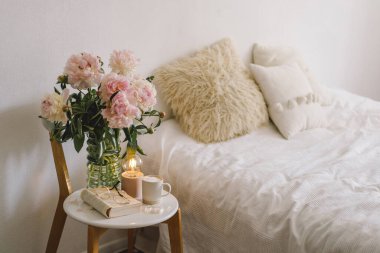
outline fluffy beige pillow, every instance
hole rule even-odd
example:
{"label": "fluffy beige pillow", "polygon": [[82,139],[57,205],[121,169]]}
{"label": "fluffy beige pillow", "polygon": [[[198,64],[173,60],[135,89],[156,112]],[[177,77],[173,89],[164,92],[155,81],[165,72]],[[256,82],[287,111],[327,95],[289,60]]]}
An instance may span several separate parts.
{"label": "fluffy beige pillow", "polygon": [[268,113],[263,97],[258,87],[250,77],[250,74],[236,54],[229,39],[224,39],[188,57],[183,58],[162,67],[155,71],[155,83],[162,93],[173,112],[181,127],[188,135],[201,142],[207,143],[223,141],[248,133],[268,121]]}

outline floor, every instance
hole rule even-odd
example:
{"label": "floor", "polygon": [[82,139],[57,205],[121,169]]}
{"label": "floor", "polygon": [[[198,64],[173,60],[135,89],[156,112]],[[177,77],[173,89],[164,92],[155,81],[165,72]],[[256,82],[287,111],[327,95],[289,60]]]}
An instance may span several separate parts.
{"label": "floor", "polygon": [[[156,251],[159,235],[159,233],[158,226],[150,226],[152,227],[147,227],[139,229],[137,236],[135,245],[136,249],[133,253],[155,253]],[[123,250],[115,252],[116,253],[129,253],[127,249],[123,249]]]}

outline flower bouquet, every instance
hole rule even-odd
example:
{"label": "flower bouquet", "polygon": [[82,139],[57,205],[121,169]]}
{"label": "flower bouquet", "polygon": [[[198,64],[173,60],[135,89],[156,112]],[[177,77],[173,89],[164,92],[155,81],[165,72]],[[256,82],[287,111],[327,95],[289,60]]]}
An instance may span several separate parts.
{"label": "flower bouquet", "polygon": [[[143,78],[136,74],[135,71],[138,61],[131,51],[113,51],[110,57],[109,64],[111,71],[106,75],[103,69],[103,63],[100,57],[94,56],[88,53],[83,53],[71,56],[66,63],[63,74],[59,76],[53,93],[45,96],[42,101],[40,118],[44,119],[44,123],[49,125],[50,137],[61,143],[73,139],[75,149],[78,153],[82,148],[85,141],[87,141],[88,178],[86,187],[113,186],[120,178],[120,154],[121,150],[119,138],[123,132],[127,143],[127,152],[137,152],[144,154],[137,141],[138,135],[147,134],[152,134],[160,124],[164,114],[152,108],[156,103],[156,90],[152,83],[153,77]],[[156,117],[155,121],[148,125],[143,122],[146,117]]]}

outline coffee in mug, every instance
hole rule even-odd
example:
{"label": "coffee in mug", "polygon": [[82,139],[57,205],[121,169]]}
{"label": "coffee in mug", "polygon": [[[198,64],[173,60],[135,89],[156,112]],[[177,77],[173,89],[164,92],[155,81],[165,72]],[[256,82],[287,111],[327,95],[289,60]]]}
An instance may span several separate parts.
{"label": "coffee in mug", "polygon": [[[152,175],[147,175],[142,178],[142,189],[143,203],[151,205],[159,203],[161,199],[161,197],[167,196],[171,191],[171,185],[167,183],[164,183],[162,178],[160,176]],[[164,186],[168,188],[166,193],[162,195],[162,191]]]}

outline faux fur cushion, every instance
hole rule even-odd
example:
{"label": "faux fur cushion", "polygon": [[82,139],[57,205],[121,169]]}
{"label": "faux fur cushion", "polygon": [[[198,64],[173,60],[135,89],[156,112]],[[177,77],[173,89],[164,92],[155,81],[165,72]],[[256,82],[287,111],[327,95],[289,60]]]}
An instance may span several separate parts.
{"label": "faux fur cushion", "polygon": [[250,74],[236,54],[229,39],[224,39],[188,57],[183,58],[162,67],[155,71],[155,83],[162,93],[173,112],[181,127],[188,135],[201,142],[207,143],[223,141],[248,133],[268,121],[268,113],[263,97],[258,87],[250,77]]}

